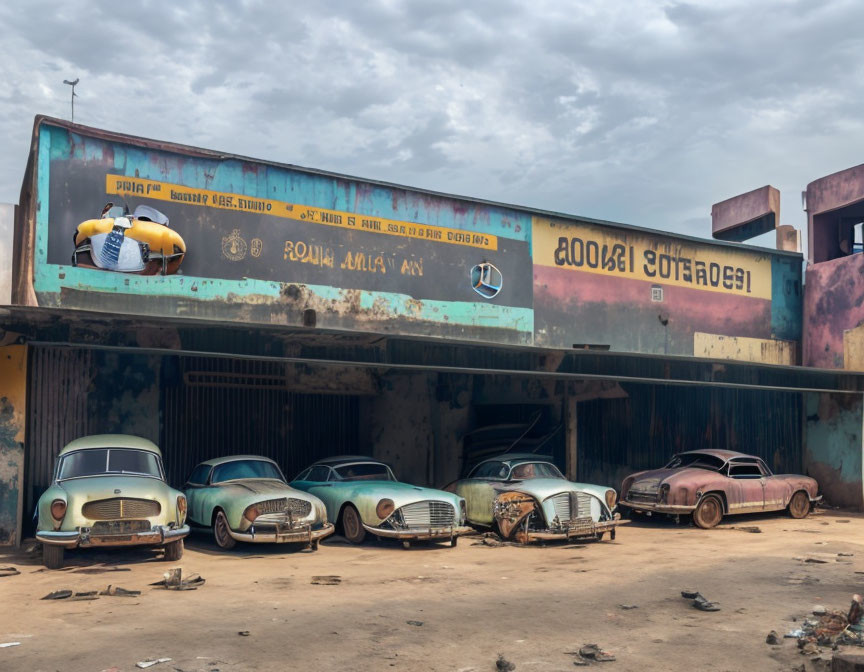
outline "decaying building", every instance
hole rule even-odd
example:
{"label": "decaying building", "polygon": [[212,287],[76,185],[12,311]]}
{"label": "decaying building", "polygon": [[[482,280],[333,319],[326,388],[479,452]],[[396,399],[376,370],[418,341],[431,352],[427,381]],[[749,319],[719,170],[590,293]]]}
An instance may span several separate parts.
{"label": "decaying building", "polygon": [[[11,304],[0,308],[0,543],[15,543],[30,532],[33,506],[50,479],[53,459],[65,442],[85,434],[119,432],[143,435],[162,446],[170,483],[180,486],[197,461],[236,452],[273,457],[290,477],[314,459],[336,454],[367,453],[389,461],[402,479],[443,486],[483,455],[514,446],[552,455],[571,479],[616,485],[627,471],[659,465],[675,451],[699,447],[731,448],[759,455],[776,471],[799,471],[819,478],[828,501],[862,508],[862,372],[860,265],[852,233],[864,194],[860,173],[808,188],[810,263],[802,283],[803,261],[788,227],[778,227],[779,201],[770,190],[716,205],[714,241],[401,186],[111,133],[38,116],[14,226]],[[785,242],[776,251],[739,242],[774,228]],[[102,211],[114,218],[106,229]]]}

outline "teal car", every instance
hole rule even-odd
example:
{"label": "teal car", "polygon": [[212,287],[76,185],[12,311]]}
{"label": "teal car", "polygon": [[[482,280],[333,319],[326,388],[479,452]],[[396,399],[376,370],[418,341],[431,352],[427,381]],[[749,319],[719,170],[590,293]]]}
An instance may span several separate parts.
{"label": "teal car", "polygon": [[211,530],[217,545],[224,550],[232,549],[238,541],[261,543],[294,543],[303,544],[312,550],[317,550],[319,541],[334,532],[334,525],[329,523],[323,502],[315,496],[290,487],[277,464],[268,458],[251,455],[243,455],[206,460],[195,467],[183,489],[188,502],[190,524],[196,529]]}
{"label": "teal car", "polygon": [[40,497],[37,507],[38,516],[36,538],[42,544],[43,564],[50,569],[62,568],[66,548],[146,546],[163,546],[165,560],[176,561],[183,556],[184,540],[191,530],[186,523],[186,499],[182,493],[169,487],[166,480],[159,448],[149,440],[129,435],[96,435],[73,440],[60,451],[55,467],[52,485]]}
{"label": "teal car", "polygon": [[617,494],[614,489],[601,486],[568,481],[548,457],[531,454],[512,453],[486,459],[475,466],[467,477],[450,484],[447,488],[467,501],[467,521],[478,528],[493,528],[504,538],[522,542],[580,538],[601,539],[607,531],[614,540],[616,528],[622,522],[619,514],[615,513]]}
{"label": "teal car", "polygon": [[388,465],[372,458],[360,456],[341,456],[318,461],[300,473],[292,482],[292,486],[315,495],[325,503],[328,517],[340,525],[344,535],[351,543],[361,544],[368,533],[378,537],[401,540],[406,548],[415,540],[449,540],[453,547],[457,544],[458,536],[473,531],[465,522],[465,502],[463,498],[452,493],[399,482]]}

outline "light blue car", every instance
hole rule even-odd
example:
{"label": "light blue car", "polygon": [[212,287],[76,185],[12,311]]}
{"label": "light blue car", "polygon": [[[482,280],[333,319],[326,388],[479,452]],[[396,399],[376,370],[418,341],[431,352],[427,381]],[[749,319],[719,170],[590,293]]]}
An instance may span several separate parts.
{"label": "light blue car", "polygon": [[328,519],[340,525],[346,539],[355,544],[362,543],[368,532],[380,538],[400,539],[406,548],[415,540],[449,540],[455,547],[459,535],[474,531],[465,525],[466,507],[464,498],[449,492],[398,482],[389,466],[373,458],[361,456],[342,456],[320,460],[301,472],[289,485],[314,495],[325,503]]}

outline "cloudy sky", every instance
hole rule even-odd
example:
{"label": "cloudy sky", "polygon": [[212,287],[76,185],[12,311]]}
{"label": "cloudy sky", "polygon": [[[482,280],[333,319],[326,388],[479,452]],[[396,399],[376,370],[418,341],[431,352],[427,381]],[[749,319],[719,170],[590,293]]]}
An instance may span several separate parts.
{"label": "cloudy sky", "polygon": [[800,192],[811,179],[864,162],[864,4],[858,0],[794,1],[528,0],[363,0],[292,2],[93,2],[20,0],[0,4],[0,127],[5,149],[0,155],[0,202],[17,202],[35,113],[69,116],[69,90],[62,79],[80,77],[75,121],[112,130],[415,186],[709,237],[712,202],[770,183],[782,190],[783,223],[803,227]]}

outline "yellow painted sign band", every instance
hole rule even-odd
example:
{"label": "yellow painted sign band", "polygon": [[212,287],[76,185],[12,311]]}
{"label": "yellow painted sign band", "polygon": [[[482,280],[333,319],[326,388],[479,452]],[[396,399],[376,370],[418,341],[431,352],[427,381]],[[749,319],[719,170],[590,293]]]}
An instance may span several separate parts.
{"label": "yellow painted sign band", "polygon": [[533,259],[535,265],[640,280],[660,285],[683,287],[770,300],[772,296],[772,274],[770,256],[755,253],[714,247],[657,235],[585,224],[565,223],[538,217],[533,217]]}
{"label": "yellow painted sign band", "polygon": [[257,214],[263,214],[351,230],[480,248],[494,251],[498,249],[497,236],[432,225],[421,224],[289,203],[281,201],[194,188],[135,177],[128,177],[108,174],[106,178],[106,194],[134,195],[156,200]]}

